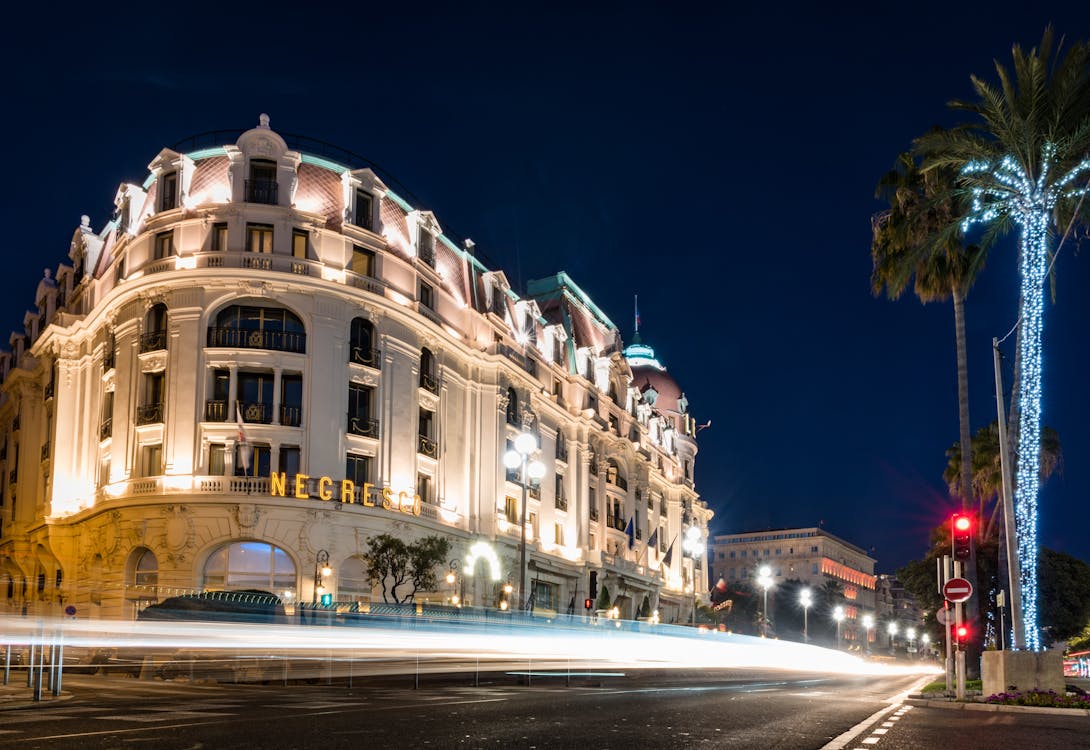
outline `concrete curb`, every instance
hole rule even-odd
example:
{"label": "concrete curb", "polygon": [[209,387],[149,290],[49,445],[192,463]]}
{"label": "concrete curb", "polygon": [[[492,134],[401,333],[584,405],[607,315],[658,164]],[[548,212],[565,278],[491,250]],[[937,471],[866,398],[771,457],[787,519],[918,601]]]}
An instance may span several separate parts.
{"label": "concrete curb", "polygon": [[1078,717],[1082,716],[1090,717],[1090,709],[1078,709],[1047,707],[1010,705],[942,700],[935,700],[919,698],[907,698],[904,703],[916,706],[957,710],[989,712],[1020,713],[1041,714]]}

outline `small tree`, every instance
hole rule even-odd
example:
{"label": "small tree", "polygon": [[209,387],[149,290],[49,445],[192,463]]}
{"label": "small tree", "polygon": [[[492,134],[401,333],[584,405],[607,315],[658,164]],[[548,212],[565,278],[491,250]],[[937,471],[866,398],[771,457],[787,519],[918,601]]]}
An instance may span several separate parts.
{"label": "small tree", "polygon": [[643,618],[649,618],[651,615],[651,607],[648,595],[645,594],[641,607],[640,606],[639,616]]}
{"label": "small tree", "polygon": [[596,604],[596,609],[601,610],[606,610],[610,608],[611,600],[607,587],[602,584]]}
{"label": "small tree", "polygon": [[[421,538],[409,544],[386,533],[367,539],[368,551],[361,556],[367,565],[369,580],[372,586],[381,584],[384,602],[406,603],[412,601],[418,590],[430,591],[436,588],[438,580],[435,567],[445,561],[449,551],[450,541],[436,535]],[[398,588],[408,584],[413,588],[406,594],[399,594]]]}

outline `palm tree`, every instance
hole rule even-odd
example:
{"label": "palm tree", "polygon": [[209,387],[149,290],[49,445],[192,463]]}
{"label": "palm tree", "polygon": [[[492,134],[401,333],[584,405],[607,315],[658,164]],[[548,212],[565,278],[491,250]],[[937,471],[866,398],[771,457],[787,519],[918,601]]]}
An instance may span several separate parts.
{"label": "palm tree", "polygon": [[985,247],[1015,227],[1019,230],[1019,267],[1021,286],[1017,387],[1019,394],[1015,502],[1024,647],[1035,651],[1042,648],[1037,626],[1037,501],[1039,482],[1041,391],[1041,352],[1044,290],[1051,254],[1050,235],[1084,212],[1082,199],[1090,186],[1090,154],[1090,47],[1081,42],[1072,46],[1061,59],[1053,59],[1053,30],[1046,28],[1040,46],[1025,52],[1018,44],[1012,48],[1013,71],[996,62],[998,88],[973,75],[974,101],[953,101],[949,106],[972,116],[972,121],[955,129],[932,132],[917,140],[917,150],[924,158],[923,170],[957,171],[959,193],[972,201],[962,223],[947,232],[965,231],[976,222],[985,226],[981,242]]}
{"label": "palm tree", "polygon": [[[962,213],[957,197],[950,191],[957,175],[949,171],[936,170],[926,173],[921,172],[914,155],[905,153],[900,155],[894,168],[879,183],[877,195],[886,199],[891,207],[872,217],[872,292],[877,296],[884,290],[890,299],[898,299],[911,283],[921,303],[952,300],[954,311],[958,382],[958,398],[960,443],[971,447],[964,303],[967,294],[983,265],[986,253],[977,246],[964,246],[960,234],[947,232]],[[962,456],[963,467],[959,475],[965,479],[960,488],[951,487],[952,494],[961,497],[963,511],[968,509],[972,496],[969,480],[972,474],[970,451]]]}

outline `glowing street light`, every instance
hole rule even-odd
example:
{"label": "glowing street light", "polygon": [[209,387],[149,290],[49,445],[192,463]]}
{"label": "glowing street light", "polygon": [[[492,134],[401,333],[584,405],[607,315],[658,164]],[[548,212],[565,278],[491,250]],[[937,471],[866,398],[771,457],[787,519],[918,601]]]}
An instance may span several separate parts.
{"label": "glowing street light", "polygon": [[866,647],[869,652],[869,647],[871,632],[875,624],[873,616],[869,615],[863,615],[862,624],[866,631]]}
{"label": "glowing street light", "polygon": [[332,573],[332,569],[329,564],[329,552],[323,549],[317,552],[314,577],[314,586],[312,598],[312,604],[316,604],[321,596],[324,600],[325,592],[324,579],[329,578]]}
{"label": "glowing street light", "polygon": [[[688,527],[685,532],[682,544],[683,551],[689,555],[694,561],[701,557],[704,551],[706,546],[703,540],[703,533],[699,526],[694,525]],[[693,591],[692,623],[695,627],[696,621],[696,614],[698,599],[698,595],[694,584]]]}
{"label": "glowing street light", "polygon": [[767,608],[767,599],[768,589],[774,584],[771,576],[772,572],[771,568],[767,565],[763,565],[758,568],[757,584],[763,588],[763,605],[761,623],[761,636],[767,636],[768,619]]}
{"label": "glowing street light", "polygon": [[833,618],[837,624],[837,648],[841,649],[841,626],[845,616],[844,608],[841,606],[836,606],[833,611]]}
{"label": "glowing street light", "polygon": [[812,603],[812,591],[808,588],[803,588],[800,592],[800,602],[804,610],[804,628],[803,632],[804,638],[804,642],[808,642],[808,610]]}
{"label": "glowing street light", "polygon": [[514,439],[514,449],[506,452],[503,457],[505,467],[512,470],[521,466],[520,481],[516,483],[522,487],[520,550],[520,579],[518,593],[520,609],[526,610],[527,600],[525,595],[526,577],[526,551],[527,495],[529,480],[540,480],[545,474],[546,469],[544,463],[536,459],[530,461],[530,455],[539,449],[537,439],[531,432],[522,432]]}

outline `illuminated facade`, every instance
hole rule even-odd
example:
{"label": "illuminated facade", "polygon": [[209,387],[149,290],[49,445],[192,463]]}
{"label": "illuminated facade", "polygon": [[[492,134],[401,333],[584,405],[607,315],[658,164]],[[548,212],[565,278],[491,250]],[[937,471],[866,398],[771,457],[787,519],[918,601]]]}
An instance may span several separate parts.
{"label": "illuminated facade", "polygon": [[843,638],[849,642],[863,638],[862,617],[867,614],[875,615],[876,605],[876,561],[862,549],[817,527],[793,529],[783,529],[715,535],[711,547],[712,558],[711,571],[713,580],[723,579],[729,583],[747,581],[756,588],[757,569],[764,564],[769,566],[774,584],[796,579],[818,590],[831,581],[839,585],[844,608]]}
{"label": "illuminated facade", "polygon": [[[319,563],[326,553],[333,572],[320,580],[339,607],[378,601],[361,558],[369,537],[385,532],[408,540],[435,533],[451,539],[459,596],[467,605],[494,606],[504,580],[517,580],[522,487],[501,461],[510,441],[524,429],[537,435],[546,476],[528,491],[528,579],[537,611],[582,612],[592,570],[626,618],[635,616],[646,598],[665,621],[684,618],[707,587],[706,562],[682,553],[679,537],[695,525],[706,540],[710,513],[692,485],[696,425],[680,392],[663,401],[641,370],[654,369],[660,386],[673,381],[642,359],[630,365],[616,327],[565,273],[530,283],[524,295],[445,235],[434,213],[413,208],[352,154],[308,151],[299,138],[290,145],[263,118],[258,127],[215,143],[159,152],[142,184],[122,184],[115,197],[116,213],[100,232],[85,218],[73,236],[68,262],[42,279],[23,327],[1,358],[0,418],[0,609],[41,613],[74,607],[78,617],[131,617],[145,605],[177,593],[218,589],[261,589],[301,603],[316,599]],[[455,584],[419,597],[451,602]]]}

